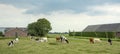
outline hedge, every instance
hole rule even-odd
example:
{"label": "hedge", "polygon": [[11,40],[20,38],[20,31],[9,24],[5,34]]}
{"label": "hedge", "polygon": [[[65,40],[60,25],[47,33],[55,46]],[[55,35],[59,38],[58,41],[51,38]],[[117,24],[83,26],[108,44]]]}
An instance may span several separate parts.
{"label": "hedge", "polygon": [[99,37],[110,38],[114,38],[115,36],[115,32],[69,32],[69,36],[77,36],[90,37]]}

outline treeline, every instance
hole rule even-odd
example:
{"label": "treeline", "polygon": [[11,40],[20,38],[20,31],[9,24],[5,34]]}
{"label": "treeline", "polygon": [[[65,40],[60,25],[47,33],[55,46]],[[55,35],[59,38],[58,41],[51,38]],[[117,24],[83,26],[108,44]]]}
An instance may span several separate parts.
{"label": "treeline", "polygon": [[110,38],[114,38],[115,36],[115,32],[69,32],[69,36],[77,36],[90,37],[97,37]]}

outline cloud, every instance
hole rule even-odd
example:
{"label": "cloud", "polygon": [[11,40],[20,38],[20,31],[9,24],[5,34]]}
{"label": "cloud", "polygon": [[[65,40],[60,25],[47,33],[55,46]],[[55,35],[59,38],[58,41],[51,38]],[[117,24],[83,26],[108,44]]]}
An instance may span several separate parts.
{"label": "cloud", "polygon": [[[35,14],[25,14],[26,10],[27,11],[29,10],[26,8],[18,8],[12,5],[4,4],[0,4],[0,26],[7,27],[25,27],[30,23],[36,21],[38,20],[36,19],[42,18],[46,18],[51,22],[53,30],[51,31],[55,32],[53,31],[62,32],[67,32],[69,30],[82,31],[86,26],[95,24],[99,24],[114,23],[119,23],[120,19],[119,20],[120,16],[115,14],[119,14],[119,10],[118,10],[120,6],[118,5],[120,4],[109,4],[109,5],[107,4],[91,6],[90,8],[90,6],[86,8],[88,9],[85,9],[89,11],[79,12],[81,13],[75,13],[75,11],[73,10],[68,9],[64,10],[53,11],[49,12],[49,16],[48,14],[40,13],[42,14],[33,15]],[[97,14],[94,12],[101,12],[101,14]],[[111,10],[111,8],[115,8],[115,12],[114,10]],[[109,14],[109,13],[113,13],[114,14]]]}
{"label": "cloud", "polygon": [[81,31],[87,26],[90,25],[100,24],[115,23],[119,23],[120,18],[119,20],[119,18],[120,16],[105,15],[97,15],[95,16],[89,15],[85,13],[74,14],[69,12],[68,13],[66,12],[62,13],[62,14],[58,12],[52,14],[50,14],[52,15],[47,18],[52,18],[50,21],[52,22],[54,30],[53,28],[53,31],[68,31],[70,28],[70,30]]}
{"label": "cloud", "polygon": [[[120,18],[119,14],[120,14],[119,12],[120,6],[119,7],[120,4],[105,4],[101,5],[88,7],[88,11],[81,13],[74,13],[74,11],[65,12],[67,11],[59,12],[54,12],[51,14],[51,18],[52,17],[56,18],[52,20],[55,20],[53,24],[57,26],[60,26],[55,29],[61,31],[63,30],[68,31],[70,28],[70,30],[81,31],[87,26],[89,25],[102,24],[115,23],[120,23],[119,21],[120,21],[119,17]],[[102,12],[98,14],[98,13],[95,12]],[[63,28],[60,28],[61,27]]]}
{"label": "cloud", "polygon": [[26,9],[28,10],[24,12],[27,14],[34,14],[35,15],[44,14],[42,13],[47,14],[51,12],[65,10],[71,10],[75,12],[76,13],[80,13],[85,12],[87,7],[93,5],[100,5],[106,3],[120,3],[120,0],[113,0],[115,1],[111,0],[89,0],[91,1],[87,0],[51,0],[53,1],[47,0],[28,0],[30,1],[26,0],[9,0],[11,1],[7,0],[0,0],[1,5],[2,4],[6,4],[11,5],[18,8]]}
{"label": "cloud", "polygon": [[95,13],[98,12],[100,14],[107,14],[116,15],[120,14],[120,4],[103,4],[105,5],[93,6],[88,8],[90,12],[91,11]]}
{"label": "cloud", "polygon": [[30,16],[31,15],[24,14],[22,13],[26,11],[26,9],[20,9],[15,7],[11,5],[0,4],[0,20],[1,18],[0,22],[0,26],[6,26],[4,27],[11,26],[9,27],[20,26],[24,26],[29,22]]}

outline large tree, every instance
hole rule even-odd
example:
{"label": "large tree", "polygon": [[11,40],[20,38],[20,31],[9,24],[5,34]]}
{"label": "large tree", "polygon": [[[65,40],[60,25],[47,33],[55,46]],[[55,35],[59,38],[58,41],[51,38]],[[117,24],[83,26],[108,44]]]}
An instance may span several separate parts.
{"label": "large tree", "polygon": [[37,22],[35,22],[28,24],[28,33],[33,36],[44,36],[51,30],[52,30],[51,24],[47,19],[43,18],[42,19],[38,19]]}

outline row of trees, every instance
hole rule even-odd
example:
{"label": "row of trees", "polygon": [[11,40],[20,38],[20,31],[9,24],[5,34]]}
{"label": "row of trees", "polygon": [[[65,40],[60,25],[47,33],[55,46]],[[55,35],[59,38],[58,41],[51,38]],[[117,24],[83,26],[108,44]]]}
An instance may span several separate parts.
{"label": "row of trees", "polygon": [[38,19],[37,22],[33,22],[29,24],[28,24],[27,28],[28,26],[28,34],[32,36],[44,36],[51,30],[52,30],[51,24],[47,19],[43,18],[42,19]]}

